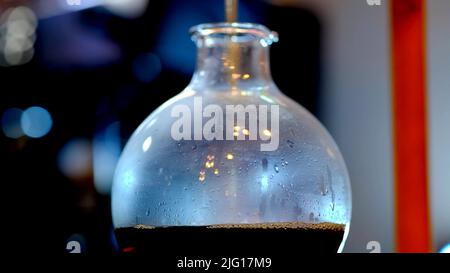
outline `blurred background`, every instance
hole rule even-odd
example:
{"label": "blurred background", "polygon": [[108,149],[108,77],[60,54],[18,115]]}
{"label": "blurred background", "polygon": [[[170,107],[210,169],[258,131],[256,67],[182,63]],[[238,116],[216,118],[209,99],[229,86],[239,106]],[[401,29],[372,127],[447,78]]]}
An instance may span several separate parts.
{"label": "blurred background", "polygon": [[[111,253],[117,250],[112,228],[110,208],[110,190],[115,166],[122,149],[131,133],[155,108],[185,88],[195,68],[196,49],[187,32],[195,24],[224,21],[223,1],[179,0],[158,1],[142,0],[0,0],[0,103],[1,129],[0,136],[2,199],[5,242],[7,248],[25,251],[65,252],[67,242],[73,240],[81,242],[83,253]],[[307,108],[325,124],[341,149],[350,173],[353,191],[353,214],[351,229],[345,252],[370,252],[366,245],[371,241],[379,242],[382,252],[396,252],[394,173],[392,115],[391,33],[389,2],[381,0],[380,5],[369,5],[369,0],[240,0],[239,5],[239,21],[260,23],[279,33],[280,41],[271,48],[271,67],[274,80],[283,92]],[[450,242],[450,106],[450,2],[446,0],[428,0],[426,4],[426,51],[428,138],[428,188],[432,250],[437,252]]]}

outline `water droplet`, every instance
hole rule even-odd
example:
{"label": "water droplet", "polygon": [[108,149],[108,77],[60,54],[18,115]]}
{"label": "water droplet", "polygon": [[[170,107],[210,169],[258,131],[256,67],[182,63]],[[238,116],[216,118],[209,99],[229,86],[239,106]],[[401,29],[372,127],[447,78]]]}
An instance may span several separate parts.
{"label": "water droplet", "polygon": [[182,188],[186,191],[188,188],[186,187]]}
{"label": "water droplet", "polygon": [[278,173],[279,172],[279,168],[275,163],[274,168],[275,172]]}
{"label": "water droplet", "polygon": [[287,140],[287,143],[290,148],[294,148],[294,142],[290,140]]}
{"label": "water droplet", "polygon": [[147,209],[146,214],[146,216],[149,216],[150,214],[150,209]]}
{"label": "water droplet", "polygon": [[309,219],[312,223],[314,220],[314,214],[312,211],[309,215]]}
{"label": "water droplet", "polygon": [[268,166],[268,161],[265,157],[264,159],[263,157],[262,162],[263,171],[266,171]]}
{"label": "water droplet", "polygon": [[191,149],[192,147],[192,150],[196,150],[197,149],[197,145],[193,144],[195,145],[192,145]]}
{"label": "water droplet", "polygon": [[270,178],[271,180],[274,176],[272,173],[270,176]]}
{"label": "water droplet", "polygon": [[287,166],[288,165],[288,161],[286,161],[283,163]]}

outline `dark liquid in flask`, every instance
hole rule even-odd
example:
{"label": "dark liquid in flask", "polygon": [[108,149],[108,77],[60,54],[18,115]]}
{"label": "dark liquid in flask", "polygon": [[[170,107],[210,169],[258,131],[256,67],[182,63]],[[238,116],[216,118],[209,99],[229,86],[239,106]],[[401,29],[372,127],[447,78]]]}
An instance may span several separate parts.
{"label": "dark liquid in flask", "polygon": [[319,223],[315,224],[296,222],[280,223],[242,224],[230,224],[203,226],[178,226],[156,227],[140,225],[133,227],[116,229],[115,234],[122,252],[153,253],[175,255],[222,255],[226,254],[257,255],[280,255],[284,252],[311,252],[336,253],[343,239],[345,229],[345,225],[332,223]]}

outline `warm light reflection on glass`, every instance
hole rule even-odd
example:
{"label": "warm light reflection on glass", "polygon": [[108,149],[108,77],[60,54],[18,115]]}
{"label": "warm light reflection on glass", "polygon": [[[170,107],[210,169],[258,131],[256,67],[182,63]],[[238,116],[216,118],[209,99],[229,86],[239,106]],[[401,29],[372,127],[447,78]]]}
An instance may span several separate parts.
{"label": "warm light reflection on glass", "polygon": [[240,126],[234,126],[233,131],[233,136],[238,137],[236,136],[240,136],[239,135]]}
{"label": "warm light reflection on glass", "polygon": [[242,79],[244,79],[245,80],[250,78],[250,75],[248,74],[244,74],[243,76],[242,74]]}
{"label": "warm light reflection on glass", "polygon": [[251,91],[241,91],[240,94],[242,96],[250,96],[254,93]]}
{"label": "warm light reflection on glass", "polygon": [[247,136],[248,134],[249,136],[249,130],[244,128],[242,131],[243,134]]}
{"label": "warm light reflection on glass", "polygon": [[270,137],[271,135],[271,134],[270,130],[265,129],[263,132],[264,135]]}
{"label": "warm light reflection on glass", "polygon": [[232,76],[232,79],[236,80],[240,78],[241,78],[241,74],[236,73],[232,73],[231,78]]}
{"label": "warm light reflection on glass", "polygon": [[234,157],[233,154],[229,153],[226,155],[226,158],[229,160],[233,160]]}
{"label": "warm light reflection on glass", "polygon": [[205,167],[207,168],[211,168],[214,167],[214,161],[208,161],[205,163]]}
{"label": "warm light reflection on glass", "polygon": [[217,169],[214,169],[214,174],[217,175],[219,174],[219,169],[215,168]]}
{"label": "warm light reflection on glass", "polygon": [[201,170],[199,174],[199,180],[200,182],[204,182],[206,177],[205,171],[203,170]]}

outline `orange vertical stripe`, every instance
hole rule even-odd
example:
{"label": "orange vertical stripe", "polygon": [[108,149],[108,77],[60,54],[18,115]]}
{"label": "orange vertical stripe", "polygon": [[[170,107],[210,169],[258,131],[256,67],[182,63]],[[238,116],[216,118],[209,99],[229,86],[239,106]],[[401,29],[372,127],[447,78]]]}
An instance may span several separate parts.
{"label": "orange vertical stripe", "polygon": [[431,248],[430,223],[429,218],[428,197],[427,142],[426,90],[425,45],[425,30],[424,26],[425,12],[425,0],[391,0],[391,9],[392,31],[391,41],[392,45],[393,115],[395,179],[396,213],[396,244],[398,252],[429,252]]}

